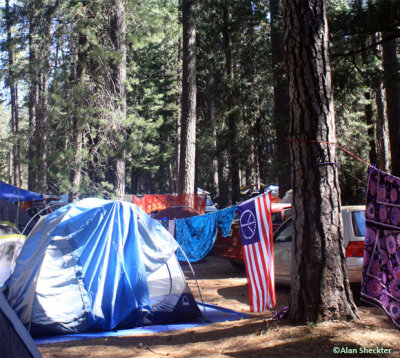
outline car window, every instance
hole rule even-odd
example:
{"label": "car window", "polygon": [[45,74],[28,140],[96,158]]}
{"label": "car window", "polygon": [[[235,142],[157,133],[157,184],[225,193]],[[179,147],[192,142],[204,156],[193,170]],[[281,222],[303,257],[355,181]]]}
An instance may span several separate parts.
{"label": "car window", "polygon": [[279,210],[278,212],[272,213],[272,222],[274,223],[278,223],[282,222],[282,218],[281,213]]}
{"label": "car window", "polygon": [[289,209],[284,209],[283,214],[284,218],[283,219],[284,221],[291,217],[292,215],[292,208],[287,208]]}
{"label": "car window", "polygon": [[281,227],[279,229],[274,236],[274,242],[290,242],[292,239],[292,222],[293,221],[289,220]]}
{"label": "car window", "polygon": [[357,211],[353,211],[352,214],[352,223],[354,235],[358,237],[364,237],[365,235],[365,212],[364,210],[361,210]]}

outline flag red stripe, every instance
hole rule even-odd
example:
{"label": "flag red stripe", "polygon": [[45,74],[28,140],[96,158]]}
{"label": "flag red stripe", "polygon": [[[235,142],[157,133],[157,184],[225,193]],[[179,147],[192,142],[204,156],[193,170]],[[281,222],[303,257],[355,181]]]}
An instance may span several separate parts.
{"label": "flag red stripe", "polygon": [[249,252],[248,245],[244,245],[243,248],[245,255],[244,254],[245,261],[246,271],[248,286],[249,297],[250,305],[250,311],[252,312],[256,311],[254,309],[254,301],[253,296],[255,296],[254,287],[253,283],[254,281],[251,263],[251,261],[249,257]]}
{"label": "flag red stripe", "polygon": [[270,288],[271,279],[268,279],[270,276],[270,271],[267,265],[270,259],[270,255],[268,253],[268,247],[265,242],[268,237],[266,234],[265,221],[265,209],[267,209],[267,203],[264,196],[261,198],[257,198],[256,203],[258,208],[257,213],[257,217],[261,231],[262,235],[260,235],[260,253],[262,265],[263,273],[264,277],[267,278],[265,285],[265,289],[266,293],[264,303],[265,307],[270,300],[271,302],[270,295],[271,286]]}
{"label": "flag red stripe", "polygon": [[263,262],[267,265],[268,263],[268,267],[266,269],[267,275],[270,279],[268,281],[268,291],[270,298],[272,304],[275,305],[276,302],[274,286],[274,272],[273,251],[272,220],[271,215],[267,215],[267,212],[270,212],[270,198],[265,195],[258,200],[264,204],[259,206],[260,214],[262,214],[260,221],[262,229],[263,237],[263,242],[265,246],[267,260]]}
{"label": "flag red stripe", "polygon": [[256,277],[255,283],[257,288],[257,294],[258,292],[257,301],[258,305],[257,306],[258,311],[262,311],[263,305],[265,301],[265,297],[266,293],[265,291],[266,287],[265,286],[265,282],[263,282],[263,277],[265,277],[265,273],[259,259],[260,249],[260,243],[257,243],[253,245],[248,245],[253,247],[251,247],[253,257],[252,261],[252,265],[253,265]]}
{"label": "flag red stripe", "polygon": [[247,277],[250,303],[250,309],[254,312],[261,312],[274,306],[276,302],[276,298],[274,280],[274,263],[272,233],[271,203],[269,194],[265,194],[256,198],[254,202],[257,225],[258,234],[260,241],[255,243],[243,246]]}

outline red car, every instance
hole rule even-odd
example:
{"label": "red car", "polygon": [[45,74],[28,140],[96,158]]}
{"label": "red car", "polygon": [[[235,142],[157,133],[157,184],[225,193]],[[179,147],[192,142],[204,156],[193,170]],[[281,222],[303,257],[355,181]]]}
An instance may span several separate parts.
{"label": "red car", "polygon": [[[229,259],[234,266],[238,265],[242,265],[244,261],[243,254],[241,236],[240,227],[238,219],[235,219],[232,225],[231,230],[227,237],[224,238],[220,230],[218,232],[216,241],[214,245],[214,253],[220,257]],[[280,226],[287,218],[291,217],[292,212],[291,203],[272,203],[271,206],[273,227],[273,231],[280,227]]]}

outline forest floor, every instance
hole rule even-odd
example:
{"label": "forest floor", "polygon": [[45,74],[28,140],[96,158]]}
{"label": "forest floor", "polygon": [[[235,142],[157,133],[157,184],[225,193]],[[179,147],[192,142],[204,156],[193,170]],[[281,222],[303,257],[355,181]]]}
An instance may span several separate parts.
{"label": "forest floor", "polygon": [[[38,346],[44,358],[79,357],[232,357],[361,357],[400,357],[400,346],[399,331],[380,309],[365,304],[356,299],[361,320],[353,322],[345,322],[335,321],[295,326],[285,321],[270,321],[272,311],[253,315],[248,319],[212,324],[190,329],[121,338],[112,337],[44,345]],[[209,256],[201,262],[193,265],[201,290],[205,302],[249,314],[247,283],[245,272],[233,268],[227,261],[214,256]],[[277,304],[275,311],[288,305],[290,287],[276,286]],[[184,265],[183,268],[195,297],[197,290],[188,266]]]}

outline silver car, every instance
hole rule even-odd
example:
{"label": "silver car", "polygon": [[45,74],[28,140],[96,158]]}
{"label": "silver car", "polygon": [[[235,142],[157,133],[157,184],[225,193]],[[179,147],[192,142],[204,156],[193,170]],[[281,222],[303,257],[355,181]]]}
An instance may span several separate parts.
{"label": "silver car", "polygon": [[[363,254],[365,231],[365,206],[343,206],[342,209],[343,228],[346,252],[346,257],[349,280],[352,283],[361,283],[363,259]],[[278,283],[290,284],[290,277],[292,234],[292,222],[289,218],[274,234],[274,250],[275,272],[275,282]]]}

